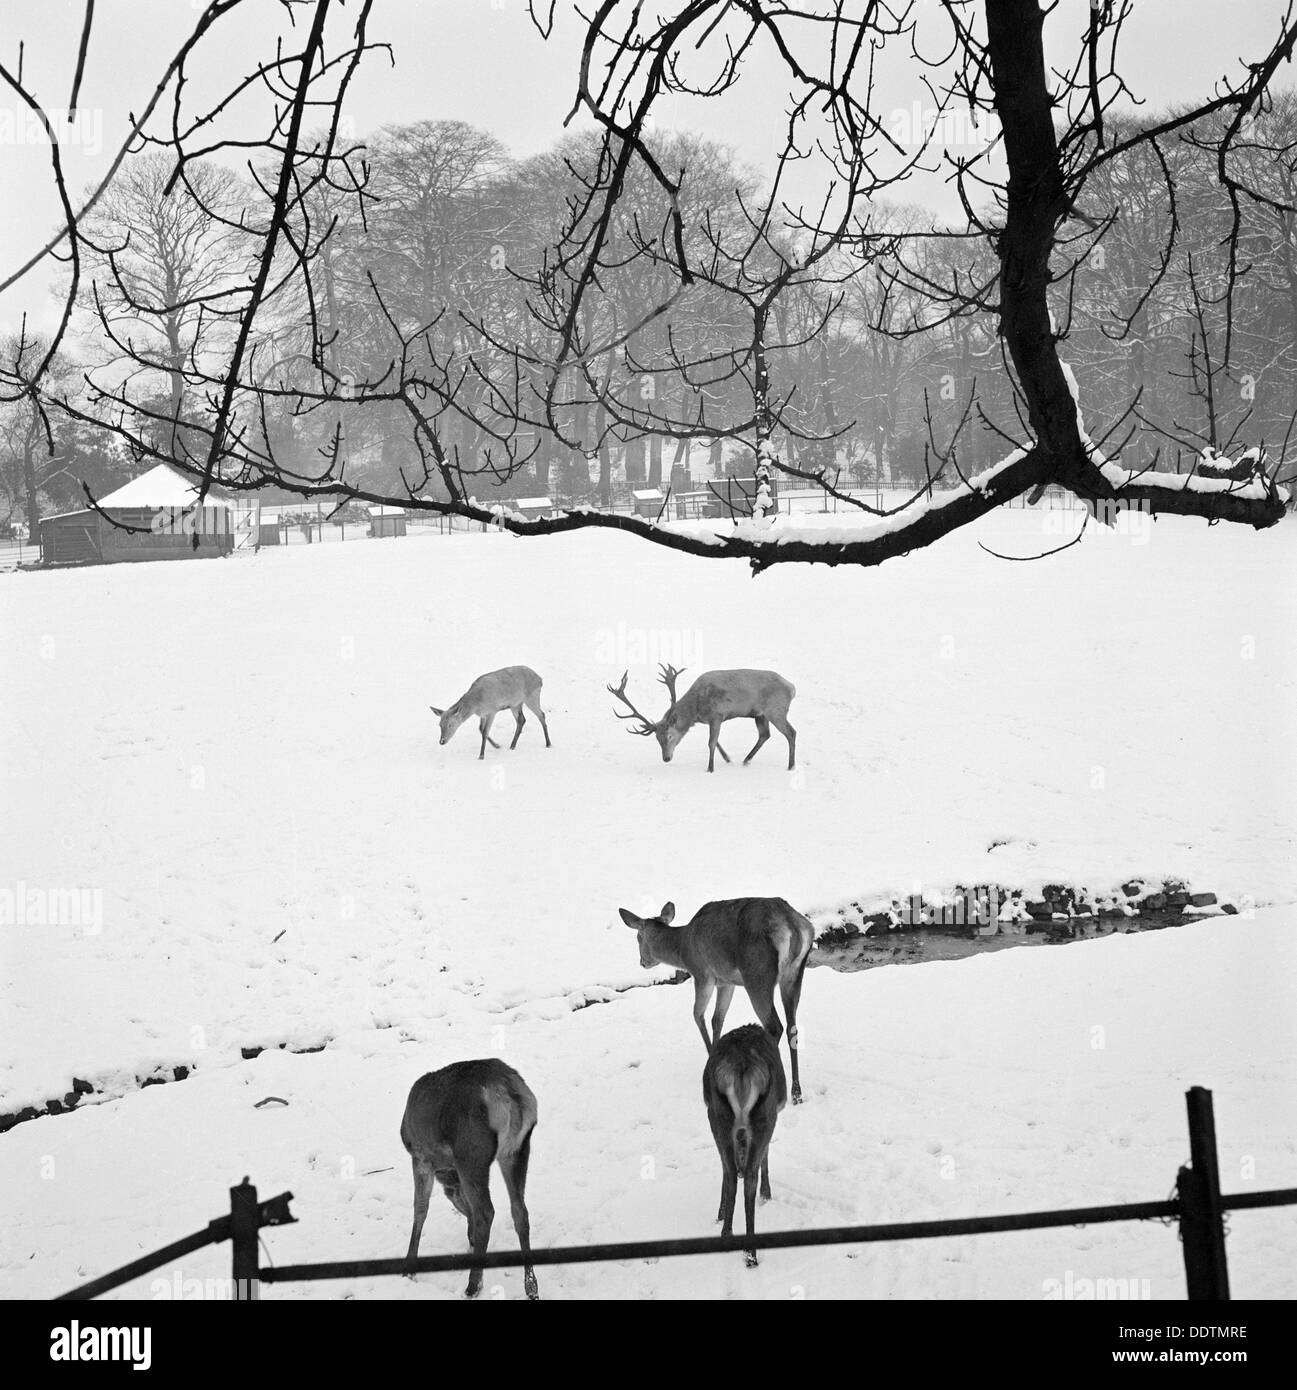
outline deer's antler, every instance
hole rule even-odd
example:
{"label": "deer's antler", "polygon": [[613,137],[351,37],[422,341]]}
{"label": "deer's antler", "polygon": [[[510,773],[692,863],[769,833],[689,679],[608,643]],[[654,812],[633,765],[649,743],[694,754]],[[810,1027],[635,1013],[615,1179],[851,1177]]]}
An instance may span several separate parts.
{"label": "deer's antler", "polygon": [[609,693],[628,707],[631,714],[622,714],[614,710],[615,717],[624,720],[634,719],[639,721],[640,727],[633,727],[627,730],[633,734],[644,736],[656,734],[657,725],[641,714],[632,703],[626,693],[628,671],[626,671],[619,686],[606,685]]}
{"label": "deer's antler", "polygon": [[660,672],[659,681],[668,689],[670,700],[673,707],[677,702],[676,681],[686,668],[678,669],[668,664],[660,664]]}

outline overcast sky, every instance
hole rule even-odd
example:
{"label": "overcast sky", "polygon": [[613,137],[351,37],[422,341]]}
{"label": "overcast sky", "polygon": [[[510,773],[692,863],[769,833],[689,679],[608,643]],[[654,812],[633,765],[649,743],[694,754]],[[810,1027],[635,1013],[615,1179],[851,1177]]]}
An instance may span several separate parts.
{"label": "overcast sky", "polygon": [[[491,131],[517,155],[533,155],[558,139],[575,90],[580,30],[570,0],[557,0],[557,24],[546,42],[528,19],[525,0],[376,0],[370,37],[392,43],[395,65],[375,52],[360,73],[348,108],[359,138],[382,125],[428,118],[459,118]],[[1206,95],[1221,76],[1237,72],[1235,59],[1260,57],[1271,44],[1287,0],[1136,0],[1125,38],[1123,72],[1134,91],[1155,107]],[[69,187],[77,192],[101,175],[124,132],[129,111],[141,109],[161,71],[201,7],[197,0],[101,0],[83,90],[83,111],[76,128],[63,127]],[[11,92],[0,95],[0,165],[6,214],[0,221],[0,269],[6,274],[37,248],[57,222],[58,205],[49,177],[49,148],[31,133],[27,116]],[[57,111],[66,107],[82,10],[81,0],[0,0],[0,57],[12,70],[23,39],[25,74],[41,100]],[[696,127],[733,146],[746,164],[766,169],[780,129],[786,92],[776,64],[763,53],[755,55],[730,99],[670,111],[665,124]],[[280,29],[283,9],[277,0],[251,0],[208,44],[209,59],[219,57],[223,78],[248,71],[255,54],[274,51],[266,36]],[[57,267],[32,271],[20,287],[0,297],[0,329],[13,329],[25,308],[45,327],[50,317],[49,287]],[[1087,0],[1062,0],[1046,31],[1058,37],[1050,58],[1064,62],[1085,22]],[[924,96],[903,60],[883,78],[879,108],[903,113]],[[950,196],[935,181],[911,187],[907,197],[953,212]],[[937,10],[937,0],[917,0],[920,18]],[[195,72],[195,86],[201,91],[205,70]]]}

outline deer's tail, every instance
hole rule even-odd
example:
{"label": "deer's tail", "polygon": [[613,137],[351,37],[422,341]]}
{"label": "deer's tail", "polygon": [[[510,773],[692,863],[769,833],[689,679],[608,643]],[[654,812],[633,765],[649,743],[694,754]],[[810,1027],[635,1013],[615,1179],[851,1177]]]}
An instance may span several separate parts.
{"label": "deer's tail", "polygon": [[520,1150],[537,1122],[537,1104],[533,1094],[516,1074],[505,1083],[497,1082],[483,1087],[483,1099],[489,1126],[496,1136],[497,1152],[507,1157]]}
{"label": "deer's tail", "polygon": [[742,1170],[746,1168],[751,1146],[751,1117],[753,1109],[769,1088],[772,1079],[764,1064],[730,1068],[723,1061],[717,1071],[716,1084],[729,1103],[733,1117],[731,1141],[737,1166]]}

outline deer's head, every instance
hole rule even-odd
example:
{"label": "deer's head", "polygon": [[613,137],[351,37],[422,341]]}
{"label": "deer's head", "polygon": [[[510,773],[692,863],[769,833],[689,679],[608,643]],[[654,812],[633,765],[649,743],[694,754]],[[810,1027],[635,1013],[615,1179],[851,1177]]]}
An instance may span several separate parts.
{"label": "deer's head", "polygon": [[666,928],[673,922],[675,914],[675,905],[671,902],[667,902],[655,918],[642,918],[624,908],[619,909],[619,914],[626,925],[637,932],[640,955],[641,968],[650,969],[661,962],[652,949],[650,929],[655,927]]}
{"label": "deer's head", "polygon": [[684,730],[672,722],[665,716],[655,730],[662,754],[663,761],[669,763],[672,759],[675,749],[683,736]]}
{"label": "deer's head", "polygon": [[439,717],[440,731],[439,745],[444,746],[454,735],[467,717],[467,712],[463,711],[458,703],[445,710],[430,706],[431,711]]}
{"label": "deer's head", "polygon": [[434,1176],[441,1186],[445,1196],[452,1206],[464,1216],[472,1218],[462,1192],[460,1176],[455,1168],[434,1171]]}
{"label": "deer's head", "polygon": [[654,736],[658,740],[664,762],[670,762],[686,728],[678,727],[672,717],[677,703],[676,680],[683,671],[663,663],[660,667],[659,681],[667,687],[671,702],[662,719],[655,721],[649,719],[634,707],[626,692],[628,672],[624,672],[621,683],[616,688],[609,684],[606,689],[630,710],[629,714],[614,713],[619,719],[635,721],[628,732],[641,736]]}

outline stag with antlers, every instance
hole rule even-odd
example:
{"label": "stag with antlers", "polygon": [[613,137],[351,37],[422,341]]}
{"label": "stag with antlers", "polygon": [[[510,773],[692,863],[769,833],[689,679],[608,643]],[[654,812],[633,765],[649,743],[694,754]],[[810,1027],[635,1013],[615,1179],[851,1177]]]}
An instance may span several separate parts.
{"label": "stag with antlers", "polygon": [[747,765],[768,739],[771,723],[787,738],[789,753],[788,770],[795,767],[796,731],[788,721],[788,708],[796,692],[792,683],[774,671],[741,669],[706,672],[698,677],[682,697],[677,697],[676,682],[682,671],[666,663],[660,666],[659,681],[667,688],[671,704],[660,720],[654,721],[643,715],[633,704],[626,692],[628,670],[618,686],[607,685],[608,691],[631,711],[627,714],[614,712],[619,719],[634,721],[628,732],[642,736],[656,736],[665,762],[670,762],[683,735],[697,723],[709,726],[709,772],[713,772],[715,755],[718,750],[726,763],[731,760],[719,743],[720,726],[729,719],[752,718],[757,726],[757,741],[743,762]]}

